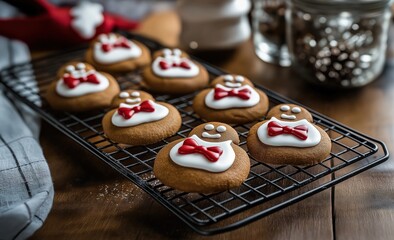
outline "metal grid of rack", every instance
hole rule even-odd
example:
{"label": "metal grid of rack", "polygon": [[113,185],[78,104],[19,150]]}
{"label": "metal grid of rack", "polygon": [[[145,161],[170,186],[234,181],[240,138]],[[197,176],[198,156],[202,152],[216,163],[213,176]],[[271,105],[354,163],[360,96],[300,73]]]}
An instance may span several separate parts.
{"label": "metal grid of rack", "polygon": [[[181,128],[176,135],[155,144],[144,146],[123,146],[112,141],[103,134],[101,119],[107,110],[75,114],[64,112],[55,112],[50,109],[42,97],[60,66],[70,60],[77,60],[82,58],[85,47],[69,50],[27,63],[14,66],[4,70],[0,74],[0,83],[19,100],[25,103],[40,114],[42,118],[74,140],[136,184],[164,206],[175,214],[194,230],[201,234],[215,234],[234,229],[261,218],[343,181],[388,159],[388,153],[384,143],[357,132],[308,108],[312,113],[316,124],[326,131],[331,139],[333,147],[330,156],[321,163],[310,166],[274,166],[257,162],[251,158],[251,171],[246,181],[238,188],[223,192],[209,195],[203,194],[181,192],[163,185],[154,175],[152,169],[157,152],[168,143],[177,139],[186,137],[191,129],[204,122],[193,111],[191,104],[195,93],[183,96],[155,95],[156,99],[174,105],[180,112],[183,120]],[[132,87],[137,88],[141,79],[139,73],[137,72],[116,77],[122,89]],[[257,122],[233,126],[240,135],[240,146],[246,150],[246,139],[249,128]],[[269,96],[271,106],[281,103],[294,103],[294,101],[284,98],[261,86],[256,86],[261,89]],[[143,37],[127,34],[127,37],[134,38],[144,43],[152,50],[157,50],[162,47],[157,43]],[[221,70],[199,60],[208,70],[212,77],[223,74]]]}

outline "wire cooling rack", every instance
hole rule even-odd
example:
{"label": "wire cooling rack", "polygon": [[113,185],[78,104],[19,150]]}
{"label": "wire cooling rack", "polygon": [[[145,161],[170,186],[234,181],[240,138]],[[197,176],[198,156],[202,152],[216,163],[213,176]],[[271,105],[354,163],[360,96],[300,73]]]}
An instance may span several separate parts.
{"label": "wire cooling rack", "polygon": [[[152,145],[131,147],[118,144],[104,137],[101,120],[106,111],[97,111],[78,114],[52,111],[42,97],[60,66],[70,60],[81,60],[86,48],[82,47],[65,51],[27,63],[13,66],[0,72],[0,81],[7,91],[39,113],[41,117],[129,179],[177,216],[198,233],[206,235],[215,234],[235,229],[279,210],[339,183],[388,159],[387,149],[383,143],[355,131],[310,109],[316,124],[326,131],[332,140],[332,148],[330,156],[321,163],[305,167],[283,165],[279,167],[257,162],[251,157],[251,171],[245,182],[238,188],[215,194],[201,194],[180,192],[164,185],[155,177],[152,170],[157,152],[168,143],[187,136],[191,129],[204,122],[193,112],[191,105],[195,93],[183,96],[156,95],[156,100],[167,102],[175,106],[181,114],[183,122],[181,128],[176,135]],[[141,79],[139,73],[116,76],[122,89],[132,87],[137,88]],[[281,103],[296,103],[258,85],[256,86],[261,89],[269,96],[271,106]],[[246,150],[246,139],[249,128],[257,122],[233,126],[240,135],[240,146]],[[157,50],[161,48],[160,44],[140,36],[125,34],[130,38],[134,38],[142,42],[152,50]],[[208,70],[212,78],[225,72],[204,62],[200,61]]]}

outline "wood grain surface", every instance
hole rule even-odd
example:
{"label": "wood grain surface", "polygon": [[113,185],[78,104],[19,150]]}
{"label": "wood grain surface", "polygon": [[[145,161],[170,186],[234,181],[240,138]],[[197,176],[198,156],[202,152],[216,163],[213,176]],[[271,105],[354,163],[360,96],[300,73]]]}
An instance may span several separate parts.
{"label": "wood grain surface", "polygon": [[[55,186],[55,198],[53,208],[43,227],[31,239],[205,239],[344,239],[394,239],[394,165],[391,159],[379,166],[309,198],[253,223],[234,231],[210,237],[206,237],[196,234],[167,210],[130,182],[119,176],[97,159],[47,124],[43,124],[41,142],[51,170]],[[359,131],[384,141],[392,152],[394,141],[394,112],[392,107],[394,100],[394,65],[389,61],[383,74],[379,79],[364,88],[347,91],[337,91],[320,89],[307,84],[299,78],[288,68],[283,68],[264,63],[256,57],[251,40],[232,52],[203,54],[201,57],[233,73],[241,74],[287,97],[291,98]],[[180,27],[178,17],[172,12],[156,13],[145,20],[139,32],[159,40],[168,45],[176,46]]]}

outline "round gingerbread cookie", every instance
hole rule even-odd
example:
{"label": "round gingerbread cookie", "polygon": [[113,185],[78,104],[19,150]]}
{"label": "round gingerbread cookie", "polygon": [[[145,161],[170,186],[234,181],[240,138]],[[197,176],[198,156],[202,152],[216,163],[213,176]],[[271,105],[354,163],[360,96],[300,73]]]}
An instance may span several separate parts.
{"label": "round gingerbread cookie", "polygon": [[188,138],[177,140],[165,146],[158,154],[154,163],[154,172],[156,177],[164,184],[178,190],[186,192],[209,193],[213,193],[223,191],[240,186],[244,182],[248,175],[250,170],[250,160],[246,152],[238,146],[239,140],[237,132],[230,126],[226,124],[217,122],[208,122],[198,126],[191,131]]}
{"label": "round gingerbread cookie", "polygon": [[134,104],[138,104],[146,100],[154,100],[153,96],[150,94],[146,92],[139,90],[127,89],[129,90],[124,90],[120,92],[117,96],[114,97],[111,104],[111,108],[117,108],[121,103]]}
{"label": "round gingerbread cookie", "polygon": [[86,62],[90,63],[98,70],[110,72],[129,72],[139,68],[141,68],[149,64],[151,60],[149,49],[141,43],[127,39],[127,38],[119,34],[111,33],[106,34],[100,34],[91,44],[85,55]]}
{"label": "round gingerbread cookie", "polygon": [[148,88],[156,92],[172,94],[183,94],[190,93],[203,88],[208,85],[209,79],[208,73],[202,65],[190,59],[188,55],[179,49],[166,49],[168,48],[155,52],[152,64],[144,69],[143,74],[143,79]]}
{"label": "round gingerbread cookie", "polygon": [[256,160],[261,162],[275,164],[304,165],[311,165],[323,161],[330,154],[331,148],[331,140],[324,130],[312,123],[313,120],[311,114],[305,109],[299,106],[292,104],[282,104],[274,107],[268,114],[269,119],[258,123],[251,128],[247,140],[247,144],[249,152]]}
{"label": "round gingerbread cookie", "polygon": [[208,121],[218,121],[233,124],[240,124],[254,121],[260,119],[266,114],[269,105],[268,98],[265,93],[260,90],[255,88],[252,82],[248,79],[239,75],[223,75],[215,79],[211,84],[212,88],[206,89],[197,94],[193,102],[193,109],[200,117]]}
{"label": "round gingerbread cookie", "polygon": [[105,135],[112,140],[117,142],[135,146],[140,145],[145,145],[155,143],[173,135],[180,129],[182,121],[179,113],[175,107],[167,103],[161,102],[156,102],[150,98],[139,103],[120,103],[119,107],[110,111],[103,116],[102,124]]}
{"label": "round gingerbread cookie", "polygon": [[52,82],[47,91],[45,96],[48,103],[53,109],[58,110],[76,112],[81,112],[90,110],[101,109],[109,107],[114,96],[118,94],[120,90],[117,81],[110,75],[106,73],[97,71],[89,64],[81,62],[71,62],[66,64],[58,71],[56,80]]}

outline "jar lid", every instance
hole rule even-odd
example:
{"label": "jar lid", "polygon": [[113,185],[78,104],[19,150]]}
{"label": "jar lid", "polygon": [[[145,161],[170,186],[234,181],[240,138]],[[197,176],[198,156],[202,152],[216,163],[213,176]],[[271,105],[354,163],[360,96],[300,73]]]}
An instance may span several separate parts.
{"label": "jar lid", "polygon": [[[297,5],[313,8],[335,8],[335,10],[347,10],[354,11],[361,10],[374,11],[383,9],[387,7],[391,4],[392,0],[289,0],[289,2]],[[326,9],[329,10],[331,9]]]}

